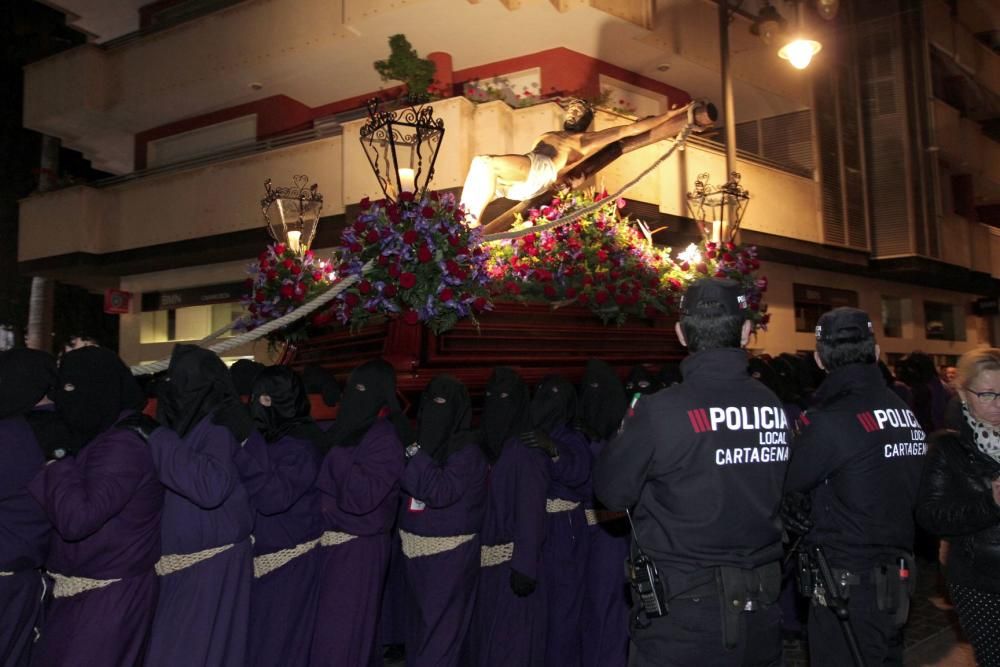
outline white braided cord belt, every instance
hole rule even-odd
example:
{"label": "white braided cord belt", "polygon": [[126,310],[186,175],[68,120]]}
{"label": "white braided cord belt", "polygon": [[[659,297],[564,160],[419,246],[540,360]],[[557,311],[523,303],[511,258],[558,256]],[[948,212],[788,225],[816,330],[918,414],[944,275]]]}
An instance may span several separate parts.
{"label": "white braided cord belt", "polygon": [[475,538],[476,534],[436,537],[422,536],[399,530],[403,555],[410,559],[438,554],[453,550]]}
{"label": "white braided cord belt", "polygon": [[625,513],[600,509],[586,509],[585,512],[587,524],[591,526],[613,521],[625,518]]}
{"label": "white braided cord belt", "polygon": [[325,531],[320,538],[320,545],[324,547],[334,546],[346,543],[357,538],[358,536],[342,532],[334,531]]}
{"label": "white braided cord belt", "polygon": [[15,574],[14,572],[0,571],[0,576],[12,576]]}
{"label": "white braided cord belt", "polygon": [[514,542],[510,542],[494,545],[485,545],[481,546],[481,567],[490,567],[500,565],[511,560],[513,556],[514,546]]}
{"label": "white braided cord belt", "polygon": [[546,513],[556,513],[570,511],[575,509],[580,506],[580,503],[575,501],[571,501],[559,498],[546,498]]}
{"label": "white braided cord belt", "polygon": [[56,598],[62,598],[71,597],[86,592],[106,587],[121,580],[120,578],[104,580],[64,575],[53,572],[48,573],[54,579],[53,596]]}
{"label": "white braided cord belt", "polygon": [[232,548],[235,544],[229,544],[217,547],[209,548],[201,551],[188,554],[171,554],[162,556],[155,566],[156,573],[160,576],[166,576],[191,567],[203,561],[213,557]]}
{"label": "white braided cord belt", "polygon": [[317,538],[301,544],[274,552],[257,556],[254,557],[254,577],[259,578],[286,565],[294,559],[303,555],[311,551],[320,544],[321,538]]}

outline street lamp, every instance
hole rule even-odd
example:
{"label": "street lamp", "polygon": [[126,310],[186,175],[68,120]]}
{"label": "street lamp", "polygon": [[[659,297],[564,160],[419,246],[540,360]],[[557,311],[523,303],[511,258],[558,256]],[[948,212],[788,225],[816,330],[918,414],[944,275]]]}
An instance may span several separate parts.
{"label": "street lamp", "polygon": [[710,175],[706,173],[699,174],[694,184],[694,191],[687,193],[687,205],[692,218],[697,222],[703,238],[707,241],[734,241],[750,199],[750,194],[740,183],[742,175],[734,171],[727,182],[718,186],[710,184]]}
{"label": "street lamp", "polygon": [[261,201],[262,212],[271,235],[277,241],[283,243],[296,253],[307,251],[314,239],[323,203],[323,197],[317,190],[318,184],[308,185],[308,177],[304,175],[293,176],[293,186],[285,187],[273,187],[270,178],[265,183],[266,196]]}
{"label": "street lamp", "polygon": [[411,100],[409,106],[394,111],[380,110],[378,99],[368,101],[369,120],[360,130],[360,141],[381,188],[389,201],[397,201],[402,192],[412,192],[418,201],[423,197],[434,175],[434,165],[445,130],[443,119],[434,119],[432,107]]}
{"label": "street lamp", "polygon": [[[796,32],[785,39],[783,45],[778,52],[779,57],[788,61],[796,69],[803,70],[810,64],[812,59],[822,48],[822,44],[804,32],[803,0],[787,0],[796,4]],[[759,36],[765,44],[770,45],[778,40],[780,35],[786,31],[787,23],[775,7],[765,1],[749,31],[753,34]],[[835,18],[839,9],[839,0],[816,0],[817,11],[826,21]]]}

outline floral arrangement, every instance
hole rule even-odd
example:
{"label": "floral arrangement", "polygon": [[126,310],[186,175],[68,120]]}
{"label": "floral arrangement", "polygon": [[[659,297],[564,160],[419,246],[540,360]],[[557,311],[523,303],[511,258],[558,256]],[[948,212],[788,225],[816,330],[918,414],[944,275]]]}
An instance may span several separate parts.
{"label": "floral arrangement", "polygon": [[[343,231],[337,257],[339,276],[359,275],[361,279],[336,298],[331,307],[314,317],[314,324],[321,325],[335,321],[359,329],[373,314],[399,316],[408,324],[424,323],[437,334],[450,329],[462,318],[471,317],[492,307],[487,286],[486,263],[489,251],[481,244],[481,232],[466,226],[463,212],[451,194],[430,193],[419,202],[411,192],[403,192],[396,202],[362,200],[360,214],[355,222]],[[362,276],[362,266],[370,260],[374,260],[374,268]]]}
{"label": "floral arrangement", "polygon": [[[317,258],[311,250],[301,253],[295,251],[283,243],[276,243],[268,246],[258,257],[258,261],[247,268],[249,276],[246,281],[247,292],[241,301],[248,314],[236,327],[243,330],[250,330],[290,312],[326,288],[334,278],[332,265],[327,261]],[[283,332],[282,338],[287,339],[305,336],[305,322]]]}
{"label": "floral arrangement", "polygon": [[581,304],[588,307],[605,322],[623,323],[628,316],[654,317],[661,313],[673,312],[680,294],[691,281],[707,275],[737,279],[746,289],[751,319],[756,326],[765,326],[768,318],[762,296],[767,287],[766,278],[757,279],[754,273],[759,267],[755,248],[706,242],[692,246],[676,260],[670,257],[670,249],[654,247],[646,234],[621,213],[625,201],[607,199],[607,192],[572,192],[563,190],[549,205],[529,211],[527,220],[518,219],[515,228],[528,228],[547,223],[593,203],[605,203],[573,223],[494,244],[488,267],[495,295],[524,300],[545,300],[557,305]]}
{"label": "floral arrangement", "polygon": [[515,108],[525,107],[547,101],[541,90],[538,82],[533,82],[528,86],[522,86],[519,93],[515,85],[507,77],[496,76],[489,79],[472,79],[464,83],[462,87],[464,97],[473,102],[479,103],[500,100]]}

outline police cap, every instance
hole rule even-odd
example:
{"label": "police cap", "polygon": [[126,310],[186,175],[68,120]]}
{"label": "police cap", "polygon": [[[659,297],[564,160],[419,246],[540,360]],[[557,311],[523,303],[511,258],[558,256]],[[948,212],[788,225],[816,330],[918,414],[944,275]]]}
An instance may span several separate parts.
{"label": "police cap", "polygon": [[823,314],[820,318],[815,329],[816,340],[828,343],[858,342],[874,338],[874,332],[872,323],[867,313],[857,308],[845,307],[839,307]]}
{"label": "police cap", "polygon": [[682,297],[680,304],[681,313],[685,315],[689,314],[703,304],[714,303],[720,304],[726,315],[740,315],[744,313],[748,306],[746,295],[741,285],[732,279],[710,278],[703,278],[693,282],[687,289]]}

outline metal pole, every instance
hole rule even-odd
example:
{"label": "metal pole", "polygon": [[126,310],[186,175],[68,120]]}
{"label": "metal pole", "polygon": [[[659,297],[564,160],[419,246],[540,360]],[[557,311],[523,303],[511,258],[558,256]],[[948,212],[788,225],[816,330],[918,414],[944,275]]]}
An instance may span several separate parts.
{"label": "metal pole", "polygon": [[[726,169],[723,182],[728,182],[732,173],[736,170],[736,135],[732,77],[730,62],[729,33],[730,11],[729,0],[719,0],[717,4],[718,10],[721,73],[722,87],[722,112],[724,120],[724,129],[726,156]],[[732,233],[731,229],[734,224],[733,216],[734,212],[732,206],[727,206],[725,212],[726,218],[723,222],[724,226],[720,234],[722,239],[729,240]]]}

